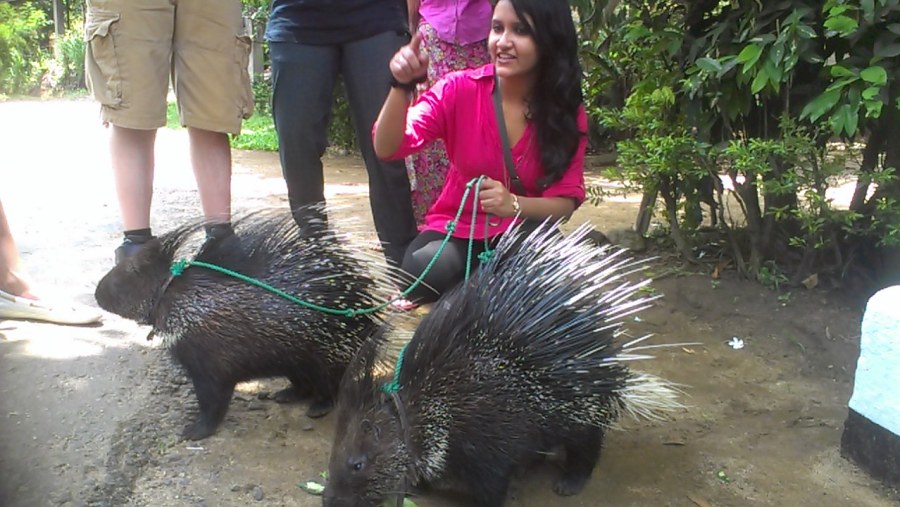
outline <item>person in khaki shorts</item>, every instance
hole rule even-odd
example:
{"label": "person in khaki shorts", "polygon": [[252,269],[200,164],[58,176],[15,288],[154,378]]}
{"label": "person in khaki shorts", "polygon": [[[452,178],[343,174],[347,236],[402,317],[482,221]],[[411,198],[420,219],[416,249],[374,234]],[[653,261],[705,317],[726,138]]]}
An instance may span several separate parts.
{"label": "person in khaki shorts", "polygon": [[115,250],[116,263],[132,255],[151,237],[150,212],[153,189],[155,131],[166,124],[166,99],[170,77],[176,94],[181,124],[188,129],[191,160],[207,225],[207,240],[221,238],[231,234],[231,154],[228,134],[239,134],[242,121],[252,113],[253,101],[248,72],[250,41],[244,34],[240,0],[88,0],[85,27],[86,55],[86,80],[88,88],[101,106],[100,116],[105,125],[112,125],[110,140],[111,159],[124,228],[124,242]]}

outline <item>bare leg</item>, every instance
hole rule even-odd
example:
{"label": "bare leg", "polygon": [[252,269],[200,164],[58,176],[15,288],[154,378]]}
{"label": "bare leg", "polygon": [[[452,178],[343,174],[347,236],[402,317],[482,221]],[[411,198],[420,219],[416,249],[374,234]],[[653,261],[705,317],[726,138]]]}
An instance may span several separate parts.
{"label": "bare leg", "polygon": [[150,212],[153,189],[155,130],[140,130],[113,126],[110,143],[111,159],[124,230],[144,229],[150,227]]}
{"label": "bare leg", "polygon": [[37,299],[30,291],[30,287],[28,283],[21,274],[22,270],[21,261],[16,244],[12,235],[2,204],[0,202],[0,290],[16,296],[23,297],[30,299]]}
{"label": "bare leg", "polygon": [[206,219],[211,222],[230,222],[231,210],[231,153],[228,135],[224,133],[213,132],[196,128],[189,128],[191,161],[198,187],[203,211]]}

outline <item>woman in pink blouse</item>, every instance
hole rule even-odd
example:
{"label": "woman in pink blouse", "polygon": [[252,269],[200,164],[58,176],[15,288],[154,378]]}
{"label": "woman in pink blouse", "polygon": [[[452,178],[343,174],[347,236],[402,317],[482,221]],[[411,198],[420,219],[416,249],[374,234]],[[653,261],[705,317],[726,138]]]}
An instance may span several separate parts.
{"label": "woman in pink blouse", "polygon": [[[586,144],[587,119],[582,102],[580,66],[577,57],[577,39],[568,0],[500,0],[494,8],[488,42],[492,64],[449,74],[423,94],[412,107],[409,103],[410,93],[427,72],[428,59],[420,49],[421,38],[416,34],[410,44],[398,51],[389,64],[395,81],[372,131],[377,156],[396,160],[415,152],[433,140],[442,138],[451,164],[442,191],[426,214],[423,229],[407,248],[401,268],[418,277],[438,250],[447,231],[446,226],[457,214],[468,181],[485,175],[479,189],[479,201],[472,233],[475,239],[494,239],[518,219],[533,222],[569,216],[585,198],[583,163]],[[437,294],[421,285],[409,298],[418,303],[432,302],[463,279],[472,218],[472,191],[451,239],[424,280]],[[513,194],[503,152],[492,95],[495,86],[499,88],[512,157],[524,191]],[[474,254],[479,254],[484,241],[475,243]]]}

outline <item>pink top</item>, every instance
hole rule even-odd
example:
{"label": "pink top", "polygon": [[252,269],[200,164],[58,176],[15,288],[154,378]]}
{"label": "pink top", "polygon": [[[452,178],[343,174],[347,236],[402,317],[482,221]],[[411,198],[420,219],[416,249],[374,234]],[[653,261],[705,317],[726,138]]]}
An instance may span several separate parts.
{"label": "pink top", "polygon": [[440,38],[447,42],[465,45],[484,40],[488,37],[491,25],[492,13],[492,8],[490,0],[420,0],[419,14],[422,19],[434,28]]}
{"label": "pink top", "polygon": [[[450,164],[442,192],[425,216],[424,230],[446,232],[445,225],[456,216],[468,181],[483,175],[502,182],[510,189],[508,172],[504,165],[504,158],[493,105],[494,67],[489,64],[478,68],[450,73],[422,94],[417,102],[409,108],[406,128],[401,145],[391,158],[402,159],[437,138],[444,139]],[[583,166],[587,138],[583,135],[568,169],[560,179],[541,191],[537,184],[543,173],[534,125],[529,122],[521,138],[512,148],[511,154],[528,197],[571,197],[579,206],[585,197]],[[473,188],[470,192],[453,236],[468,238],[472,218]],[[505,218],[491,217],[488,238],[501,233],[514,221],[512,217]],[[476,217],[474,238],[484,239],[487,216],[479,207]],[[587,132],[587,116],[582,105],[578,114],[578,127],[583,132]]]}

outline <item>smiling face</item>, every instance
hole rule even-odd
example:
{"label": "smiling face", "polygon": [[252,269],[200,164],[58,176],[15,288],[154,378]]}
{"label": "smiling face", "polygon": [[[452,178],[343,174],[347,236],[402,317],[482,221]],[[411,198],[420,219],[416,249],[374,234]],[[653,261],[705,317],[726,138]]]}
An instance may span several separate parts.
{"label": "smiling face", "polygon": [[510,0],[499,0],[494,10],[491,29],[488,41],[490,54],[498,76],[502,78],[531,78],[536,74],[539,55],[533,33],[533,21],[526,16],[524,20],[519,18]]}

